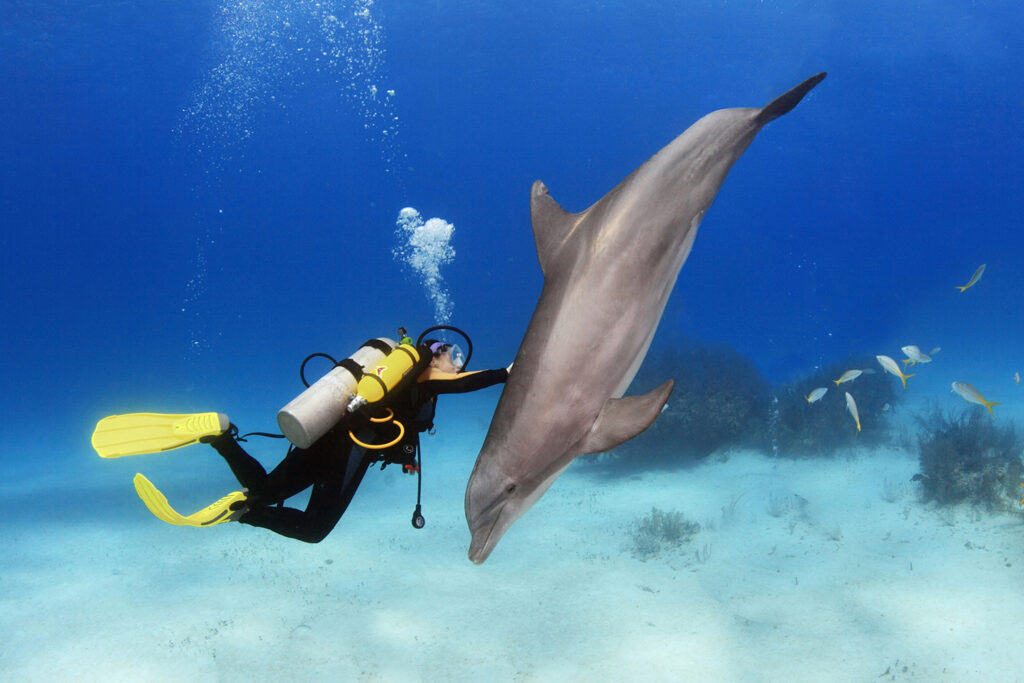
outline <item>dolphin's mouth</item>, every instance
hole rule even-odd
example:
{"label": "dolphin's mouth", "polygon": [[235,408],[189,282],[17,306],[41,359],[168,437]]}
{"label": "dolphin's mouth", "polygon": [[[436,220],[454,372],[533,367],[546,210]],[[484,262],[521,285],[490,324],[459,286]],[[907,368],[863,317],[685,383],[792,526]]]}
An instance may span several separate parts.
{"label": "dolphin's mouth", "polygon": [[495,531],[501,518],[506,500],[502,500],[482,513],[478,518],[485,520],[490,519],[490,523],[484,523],[473,528],[471,532],[471,542],[468,554],[469,559],[476,564],[482,564],[487,558],[495,546],[501,534],[495,535]]}

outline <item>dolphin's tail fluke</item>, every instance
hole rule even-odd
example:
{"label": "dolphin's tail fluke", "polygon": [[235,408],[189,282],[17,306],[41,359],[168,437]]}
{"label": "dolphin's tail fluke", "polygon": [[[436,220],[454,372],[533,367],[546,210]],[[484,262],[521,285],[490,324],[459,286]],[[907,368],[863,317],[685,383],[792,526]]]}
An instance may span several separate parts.
{"label": "dolphin's tail fluke", "polygon": [[800,84],[778,97],[764,107],[754,119],[757,124],[763,125],[791,111],[802,99],[805,95],[826,77],[827,72],[821,72],[807,79]]}

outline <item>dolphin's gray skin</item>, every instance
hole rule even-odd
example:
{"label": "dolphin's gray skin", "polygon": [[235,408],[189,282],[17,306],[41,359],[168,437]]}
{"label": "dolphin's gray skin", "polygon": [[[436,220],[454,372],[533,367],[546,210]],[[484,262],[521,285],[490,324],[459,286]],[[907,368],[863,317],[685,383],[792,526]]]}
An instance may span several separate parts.
{"label": "dolphin's gray skin", "polygon": [[826,74],[815,75],[762,108],[726,108],[704,116],[588,209],[578,214],[567,213],[550,197],[543,183],[536,181],[531,189],[531,218],[545,284],[468,483],[464,505],[472,537],[468,558],[482,564],[511,524],[529,509],[577,455],[607,451],[636,436],[651,424],[665,405],[673,385],[671,380],[644,396],[621,398],[645,356],[679,272],[690,251],[701,220],[731,168],[764,124],[790,111]]}

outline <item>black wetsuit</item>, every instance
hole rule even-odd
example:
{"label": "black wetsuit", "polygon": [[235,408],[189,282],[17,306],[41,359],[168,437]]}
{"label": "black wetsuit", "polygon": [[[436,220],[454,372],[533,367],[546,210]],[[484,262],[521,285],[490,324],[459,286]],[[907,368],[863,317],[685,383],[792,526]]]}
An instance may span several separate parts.
{"label": "black wetsuit", "polygon": [[[284,459],[268,474],[261,464],[244,450],[229,432],[210,441],[211,445],[223,456],[241,485],[247,489],[248,511],[239,518],[239,522],[265,528],[285,536],[312,543],[322,541],[335,526],[349,505],[369,465],[382,458],[379,451],[369,451],[354,444],[348,433],[350,426],[344,423],[331,430],[307,449],[292,448]],[[438,394],[469,392],[505,382],[508,376],[505,368],[425,379],[412,387],[406,400],[394,408],[396,416],[410,432],[408,439],[418,439],[418,432],[432,427],[433,407]],[[312,490],[306,510],[280,506],[282,502],[311,486]],[[374,427],[368,423],[355,433],[363,443],[377,443],[381,440]]]}

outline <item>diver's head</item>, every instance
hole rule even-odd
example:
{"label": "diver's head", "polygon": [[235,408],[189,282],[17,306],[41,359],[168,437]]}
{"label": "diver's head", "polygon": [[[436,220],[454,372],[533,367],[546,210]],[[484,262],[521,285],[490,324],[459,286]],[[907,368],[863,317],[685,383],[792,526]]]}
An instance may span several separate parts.
{"label": "diver's head", "polygon": [[464,355],[458,346],[437,340],[429,340],[425,343],[429,348],[433,356],[429,366],[445,372],[455,373],[460,372],[464,364]]}

